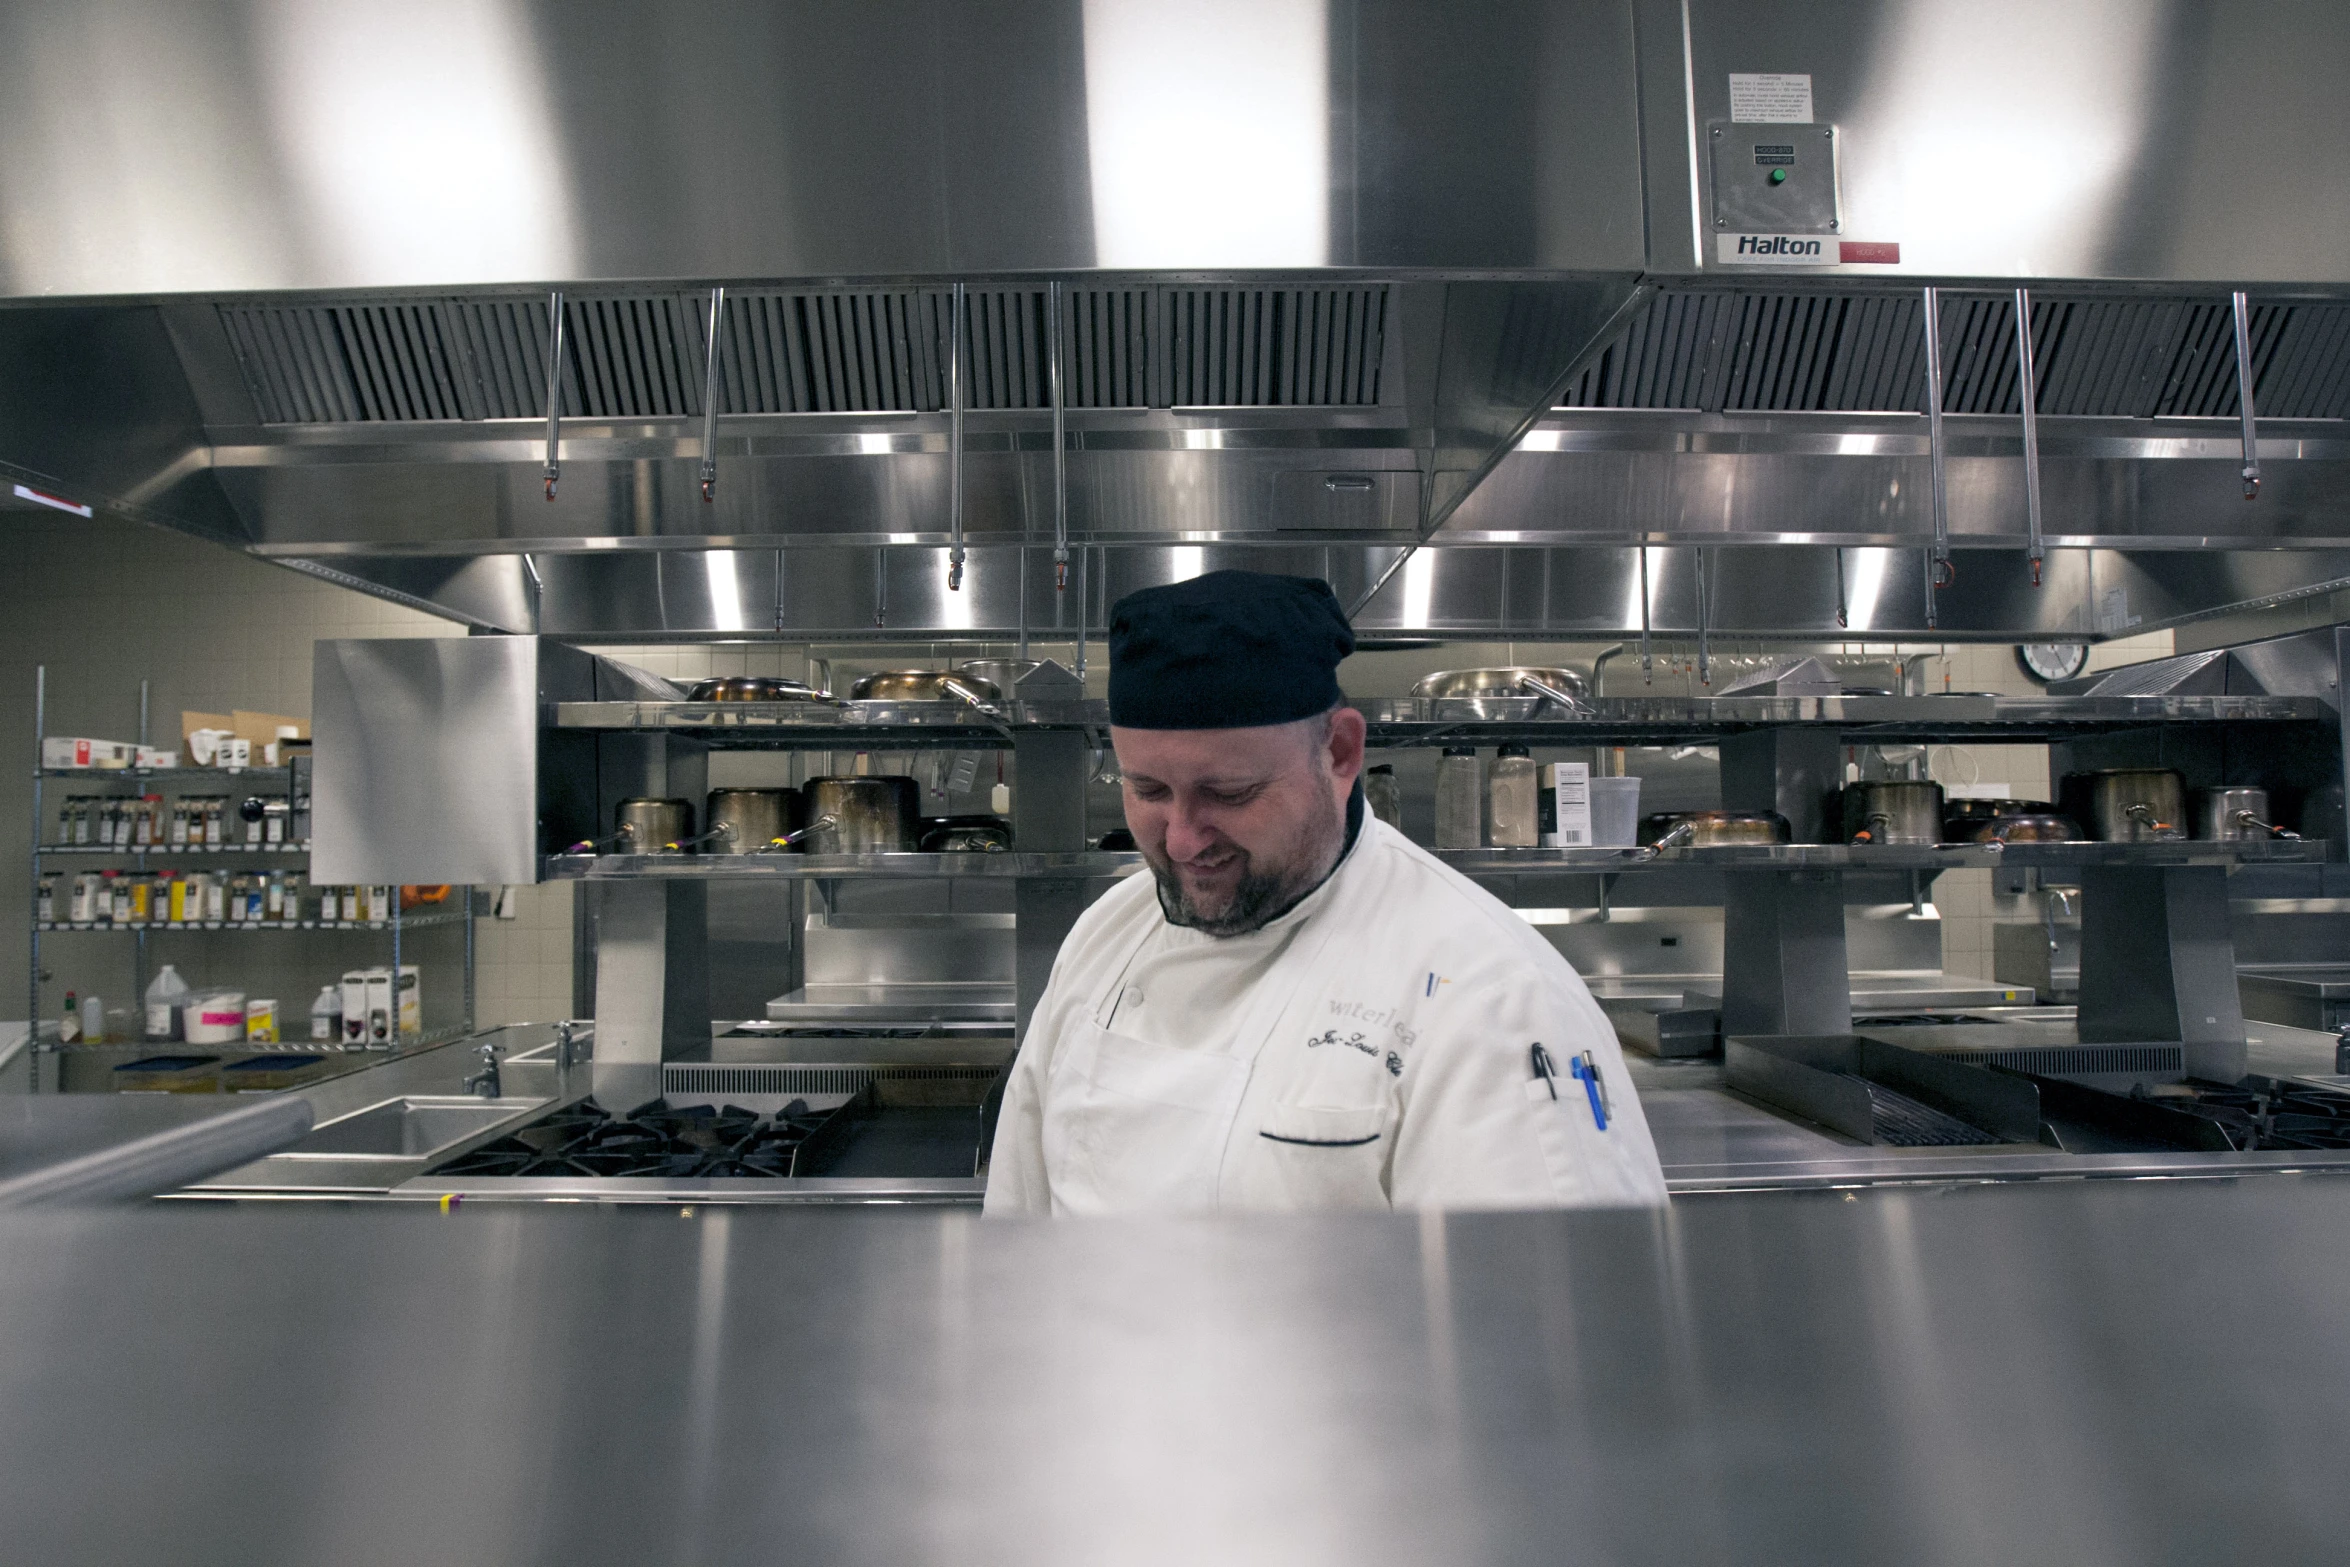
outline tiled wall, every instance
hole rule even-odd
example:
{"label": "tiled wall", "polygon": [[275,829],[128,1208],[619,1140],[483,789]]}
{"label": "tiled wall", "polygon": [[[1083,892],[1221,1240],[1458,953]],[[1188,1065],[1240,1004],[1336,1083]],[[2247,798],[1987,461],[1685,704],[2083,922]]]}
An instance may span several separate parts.
{"label": "tiled wall", "polygon": [[[309,713],[313,641],[323,637],[457,636],[463,628],[186,537],[123,523],[14,511],[0,514],[0,539],[11,568],[0,576],[0,756],[22,759],[0,767],[0,1015],[19,1018],[27,1007],[27,841],[35,666],[48,665],[48,733],[129,739],[137,729],[139,681],[150,681],[150,733],[176,743],[181,710]],[[477,1017],[490,1023],[567,1015],[570,1007],[570,887],[519,888],[519,919],[479,923]],[[151,937],[160,955],[206,983],[231,983],[305,1013],[319,983],[352,963],[385,961],[369,937],[223,934]],[[46,1011],[71,987],[121,1004],[131,1001],[127,937],[67,934],[44,942]],[[458,994],[462,945],[454,932],[418,932],[427,986],[453,1003]],[[47,784],[48,816],[71,783]]]}

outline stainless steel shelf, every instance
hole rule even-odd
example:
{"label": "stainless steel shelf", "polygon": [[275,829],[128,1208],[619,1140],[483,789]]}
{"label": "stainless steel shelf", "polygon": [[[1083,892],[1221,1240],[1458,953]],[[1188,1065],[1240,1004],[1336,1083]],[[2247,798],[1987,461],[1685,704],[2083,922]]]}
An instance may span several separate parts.
{"label": "stainless steel shelf", "polygon": [[37,857],[82,856],[117,858],[142,857],[153,859],[207,858],[230,855],[306,856],[312,852],[310,841],[297,844],[232,845],[119,847],[87,845],[40,845],[34,851]]}
{"label": "stainless steel shelf", "polygon": [[284,784],[292,771],[286,766],[256,765],[241,769],[210,767],[186,767],[147,769],[133,768],[41,768],[38,775],[46,779],[159,783],[176,779],[254,781]]}
{"label": "stainless steel shelf", "polygon": [[[2259,696],[2035,697],[1931,695],[1912,697],[1613,697],[1592,699],[1576,714],[1534,697],[1466,699],[1365,699],[1354,704],[1370,722],[1374,745],[1430,745],[1471,735],[1490,744],[1515,738],[1556,746],[1646,740],[1687,740],[1760,727],[1823,726],[1880,740],[1993,737],[2012,742],[2161,723],[2335,722],[2334,712],[2316,698]],[[724,747],[874,743],[877,731],[899,744],[999,745],[1021,729],[1105,728],[1109,722],[1106,702],[1006,703],[999,717],[957,702],[596,702],[555,704],[551,723],[566,730],[690,732]]]}
{"label": "stainless steel shelf", "polygon": [[[2318,839],[2267,843],[2065,843],[2018,845],[1753,845],[1675,848],[1492,848],[1434,851],[1442,861],[1470,876],[1548,873],[1604,874],[1685,867],[1908,871],[2001,866],[2145,865],[2149,866],[2322,862],[2328,846]],[[1139,871],[1143,865],[1138,853],[964,853],[552,856],[545,861],[548,880],[599,880],[649,878],[734,879],[1119,877]]]}
{"label": "stainless steel shelf", "polygon": [[644,878],[737,879],[922,878],[1065,878],[1120,877],[1142,869],[1140,854],[1088,852],[1023,853],[954,852],[950,853],[887,853],[844,855],[655,855],[549,856],[545,863],[548,880],[599,880]]}
{"label": "stainless steel shelf", "polygon": [[[389,933],[394,927],[393,921],[225,921],[181,922],[37,921],[34,928],[46,932],[128,933],[161,931],[252,932],[309,930]],[[406,917],[397,922],[401,931],[462,923],[466,914],[461,910]]]}

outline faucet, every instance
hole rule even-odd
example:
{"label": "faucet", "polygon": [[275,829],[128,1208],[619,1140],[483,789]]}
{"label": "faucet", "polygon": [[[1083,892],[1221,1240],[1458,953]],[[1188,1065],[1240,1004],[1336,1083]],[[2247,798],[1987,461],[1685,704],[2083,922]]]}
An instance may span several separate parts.
{"label": "faucet", "polygon": [[496,1099],[503,1096],[497,1047],[494,1043],[485,1042],[477,1049],[483,1065],[481,1071],[465,1079],[463,1085],[464,1092],[486,1099]]}

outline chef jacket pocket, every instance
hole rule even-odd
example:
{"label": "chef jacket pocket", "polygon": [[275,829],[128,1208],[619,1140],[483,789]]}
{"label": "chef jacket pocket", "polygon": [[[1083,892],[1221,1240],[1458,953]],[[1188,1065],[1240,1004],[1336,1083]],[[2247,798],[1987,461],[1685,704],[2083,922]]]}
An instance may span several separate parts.
{"label": "chef jacket pocket", "polygon": [[1058,1203],[1074,1212],[1130,1210],[1204,1210],[1215,1206],[1222,1155],[1248,1076],[1247,1063],[1232,1057],[1153,1044],[1095,1027],[1085,1032],[1065,1057],[1048,1088],[1043,1137],[1048,1179]]}
{"label": "chef jacket pocket", "polygon": [[1267,1170],[1272,1190],[1262,1195],[1274,1206],[1314,1209],[1384,1208],[1390,1205],[1385,1183],[1394,1111],[1389,1104],[1336,1107],[1276,1103],[1267,1107],[1257,1129],[1261,1167]]}
{"label": "chef jacket pocket", "polygon": [[1589,1094],[1580,1078],[1534,1078],[1524,1084],[1523,1092],[1536,1119],[1538,1143],[1561,1204],[1570,1207],[1657,1206],[1665,1201],[1665,1192],[1643,1170],[1644,1141],[1635,1137],[1629,1124],[1612,1119],[1603,1131],[1592,1111]]}
{"label": "chef jacket pocket", "polygon": [[1335,1147],[1362,1145],[1376,1140],[1384,1133],[1388,1107],[1382,1104],[1339,1108],[1277,1104],[1268,1106],[1259,1134],[1274,1141],[1304,1146]]}

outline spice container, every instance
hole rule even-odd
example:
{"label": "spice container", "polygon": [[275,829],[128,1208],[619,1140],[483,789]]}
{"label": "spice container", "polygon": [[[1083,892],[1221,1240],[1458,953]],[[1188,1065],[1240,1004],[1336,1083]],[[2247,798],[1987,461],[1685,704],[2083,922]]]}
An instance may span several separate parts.
{"label": "spice container", "polygon": [[1497,847],[1534,847],[1540,842],[1536,768],[1527,746],[1507,743],[1499,748],[1487,785],[1490,841]]}
{"label": "spice container", "polygon": [[1538,797],[1540,842],[1545,847],[1584,847],[1594,843],[1588,763],[1547,764],[1539,770],[1540,792]]}
{"label": "spice container", "polygon": [[1466,849],[1482,847],[1483,773],[1474,747],[1456,746],[1445,748],[1437,769],[1435,846],[1439,849]]}
{"label": "spice container", "polygon": [[1403,829],[1400,788],[1391,764],[1378,764],[1367,769],[1364,779],[1366,803],[1373,816],[1399,831]]}

